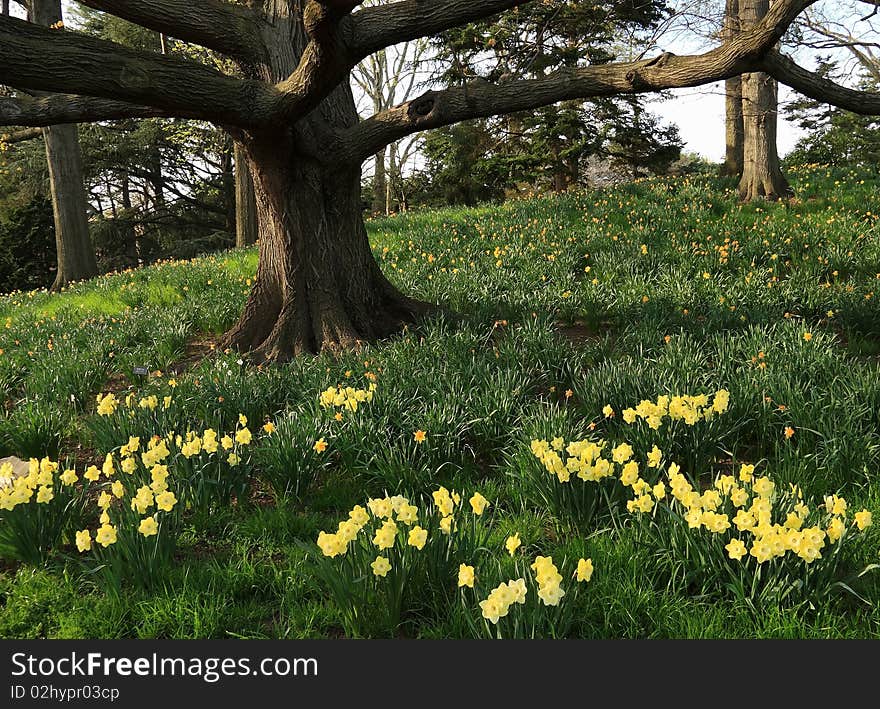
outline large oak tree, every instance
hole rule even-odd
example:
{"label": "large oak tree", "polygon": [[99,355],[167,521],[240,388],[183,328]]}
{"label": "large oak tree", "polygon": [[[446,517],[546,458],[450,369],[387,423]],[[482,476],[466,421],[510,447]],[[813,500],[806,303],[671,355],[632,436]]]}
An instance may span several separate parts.
{"label": "large oak tree", "polygon": [[[774,50],[786,30],[812,0],[776,0],[762,19],[703,55],[677,56],[667,53],[643,61],[570,67],[537,77],[474,82],[432,92],[359,121],[349,82],[351,69],[366,57],[394,44],[431,36],[527,4],[526,0],[401,0],[359,9],[360,0],[258,0],[238,4],[219,0],[84,0],[83,4],[229,56],[239,67],[235,76],[181,58],[133,50],[75,32],[48,29],[11,18],[0,18],[0,83],[23,90],[14,97],[0,97],[0,125],[39,126],[123,118],[166,116],[203,119],[226,129],[241,145],[254,178],[260,238],[260,261],[253,287],[239,322],[226,335],[227,344],[273,360],[387,335],[431,308],[400,293],[382,274],[371,251],[361,213],[360,165],[391,143],[414,133],[470,119],[533,109],[562,101],[703,85],[747,73],[764,72],[808,95],[862,113],[880,113],[880,97],[839,86],[804,69]],[[48,96],[31,96],[26,91],[54,92]]]}

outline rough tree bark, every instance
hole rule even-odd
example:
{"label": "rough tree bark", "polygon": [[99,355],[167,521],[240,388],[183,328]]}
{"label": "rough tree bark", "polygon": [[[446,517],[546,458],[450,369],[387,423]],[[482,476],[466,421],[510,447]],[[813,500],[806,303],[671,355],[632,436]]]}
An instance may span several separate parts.
{"label": "rough tree bark", "polygon": [[[740,178],[743,172],[744,135],[742,96],[742,80],[740,76],[730,77],[725,82],[725,92],[726,128],[725,133],[726,153],[722,173],[728,176]],[[723,37],[726,41],[733,38],[739,33],[739,0],[726,0]]]}
{"label": "rough tree bark", "polygon": [[[792,196],[793,192],[782,172],[777,150],[778,88],[776,80],[768,74],[761,72],[742,74],[742,110],[744,131],[743,168],[739,188],[740,200],[751,201],[763,199],[776,200]],[[769,11],[770,0],[739,0],[741,30],[746,30],[755,26]]]}
{"label": "rough tree bark", "polygon": [[240,144],[236,142],[234,156],[235,172],[236,238],[236,247],[246,247],[255,244],[258,238],[258,226],[255,195],[253,181],[249,169],[245,150]]}
{"label": "rough tree bark", "polygon": [[[51,290],[58,291],[73,282],[88,279],[97,275],[97,266],[94,248],[90,239],[87,216],[87,204],[83,179],[82,160],[76,124],[45,127],[43,133],[49,171],[55,230],[57,258],[57,271]],[[63,20],[60,0],[33,0],[30,11],[31,22],[45,26],[51,26]]]}
{"label": "rough tree bark", "polygon": [[[251,352],[257,360],[285,360],[302,353],[345,348],[391,334],[430,308],[403,295],[384,277],[372,253],[362,213],[360,193],[360,162],[338,162],[327,159],[322,146],[331,140],[334,131],[354,127],[359,121],[349,82],[343,80],[315,110],[293,126],[243,132],[240,139],[254,183],[260,244],[259,266],[252,289],[239,322],[224,338],[223,346]],[[302,24],[296,21],[295,7],[279,1],[274,7],[274,22],[287,30],[264,37],[269,56],[268,62],[244,69],[246,76],[275,84],[292,75],[309,43]]]}

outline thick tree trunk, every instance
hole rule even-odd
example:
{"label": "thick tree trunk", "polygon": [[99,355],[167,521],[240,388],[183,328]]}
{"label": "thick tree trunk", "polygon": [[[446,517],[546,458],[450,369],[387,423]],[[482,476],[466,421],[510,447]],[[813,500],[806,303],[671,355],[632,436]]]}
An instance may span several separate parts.
{"label": "thick tree trunk", "polygon": [[[57,257],[57,272],[51,290],[58,291],[72,282],[92,278],[98,274],[94,248],[90,239],[87,217],[87,205],[83,179],[82,160],[76,125],[61,125],[43,128],[43,133],[48,165],[55,226]],[[62,19],[60,0],[33,0],[30,6],[29,17],[32,22],[45,26],[53,25]]]}
{"label": "thick tree trunk", "polygon": [[298,354],[345,348],[392,334],[425,310],[425,306],[402,295],[384,278],[371,251],[361,211],[359,170],[351,167],[334,168],[301,158],[294,160],[292,143],[284,151],[278,137],[264,141],[250,141],[248,150],[254,181],[261,238],[259,265],[255,282],[239,323],[226,335],[226,344],[253,353],[258,360],[286,360]]}
{"label": "thick tree trunk", "polygon": [[256,243],[258,236],[258,227],[256,201],[253,182],[248,165],[246,150],[236,141],[235,148],[235,178],[236,230],[236,247],[247,247]]}
{"label": "thick tree trunk", "polygon": [[372,188],[372,211],[377,214],[383,212],[390,213],[390,208],[388,196],[389,188],[386,173],[385,161],[386,153],[385,148],[374,156],[374,176]]}
{"label": "thick tree trunk", "polygon": [[[726,151],[725,163],[722,168],[722,174],[734,177],[741,177],[743,173],[744,137],[742,83],[740,75],[726,80],[725,89],[726,129],[725,133]],[[739,11],[739,0],[726,0],[723,37],[725,41],[732,39],[740,32]]]}
{"label": "thick tree trunk", "polygon": [[[752,73],[742,75],[742,96],[744,135],[743,170],[739,188],[740,198],[744,201],[763,199],[774,200],[791,196],[793,192],[782,172],[777,151],[777,131],[778,109],[777,82],[765,73]],[[740,22],[742,30],[748,30],[767,14],[770,0],[740,0]]]}
{"label": "thick tree trunk", "polygon": [[[432,307],[403,296],[383,275],[372,253],[363,219],[359,162],[344,163],[327,161],[325,145],[333,138],[332,131],[353,127],[359,120],[348,80],[343,82],[309,116],[290,127],[279,126],[262,132],[236,134],[246,152],[254,187],[259,237],[259,264],[252,289],[238,323],[226,334],[223,345],[250,352],[256,360],[283,361],[300,354],[345,348],[392,334]],[[268,65],[243,68],[255,78],[276,82],[291,74],[307,41],[294,4],[275,0],[273,33],[267,37],[271,56]]]}

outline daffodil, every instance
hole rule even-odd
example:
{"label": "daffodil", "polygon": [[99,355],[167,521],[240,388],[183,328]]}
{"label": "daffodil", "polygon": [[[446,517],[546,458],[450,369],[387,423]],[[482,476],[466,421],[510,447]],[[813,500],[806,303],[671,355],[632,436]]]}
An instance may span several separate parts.
{"label": "daffodil", "polygon": [[385,557],[381,556],[377,556],[375,560],[371,564],[372,571],[375,576],[385,577],[391,568],[389,560]]}
{"label": "daffodil", "polygon": [[747,549],[744,543],[739,539],[732,539],[725,547],[730,558],[734,560],[739,560],[747,554]]}
{"label": "daffodil", "polygon": [[487,506],[489,505],[489,501],[481,494],[479,492],[475,492],[469,500],[469,502],[475,515],[481,515]]}
{"label": "daffodil", "polygon": [[461,563],[459,567],[458,578],[458,587],[463,587],[465,586],[473,588],[474,584],[474,568],[475,567]]}
{"label": "daffodil", "polygon": [[87,529],[76,532],[75,541],[78,551],[82,553],[90,550],[92,545],[91,532]]}
{"label": "daffodil", "polygon": [[863,531],[872,525],[872,513],[866,509],[864,509],[855,514],[855,523],[860,531]]}
{"label": "daffodil", "polygon": [[141,521],[138,528],[138,532],[145,537],[156,535],[158,532],[158,525],[154,515],[143,519]]}
{"label": "daffodil", "polygon": [[428,534],[427,530],[417,525],[410,530],[408,537],[408,545],[412,546],[419,550],[423,549],[426,543]]}
{"label": "daffodil", "polygon": [[505,547],[508,552],[511,556],[514,556],[515,552],[521,545],[521,540],[518,532],[513,535],[507,537],[505,543]]}
{"label": "daffodil", "polygon": [[105,547],[112,545],[117,541],[117,531],[115,527],[105,522],[98,530],[95,537],[95,541],[102,546]]}
{"label": "daffodil", "polygon": [[585,559],[581,558],[578,562],[576,573],[577,582],[590,582],[594,569],[592,559]]}

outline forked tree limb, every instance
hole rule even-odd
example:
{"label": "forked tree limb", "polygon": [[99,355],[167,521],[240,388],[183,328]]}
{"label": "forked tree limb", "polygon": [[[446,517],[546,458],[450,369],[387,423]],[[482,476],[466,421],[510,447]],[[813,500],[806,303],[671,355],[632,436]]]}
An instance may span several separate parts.
{"label": "forked tree limb", "polygon": [[260,15],[244,5],[214,0],[80,0],[81,4],[103,11],[138,25],[179,39],[215,50],[223,54],[248,62],[262,61],[265,57],[265,51],[260,34],[260,28],[265,22]]}

